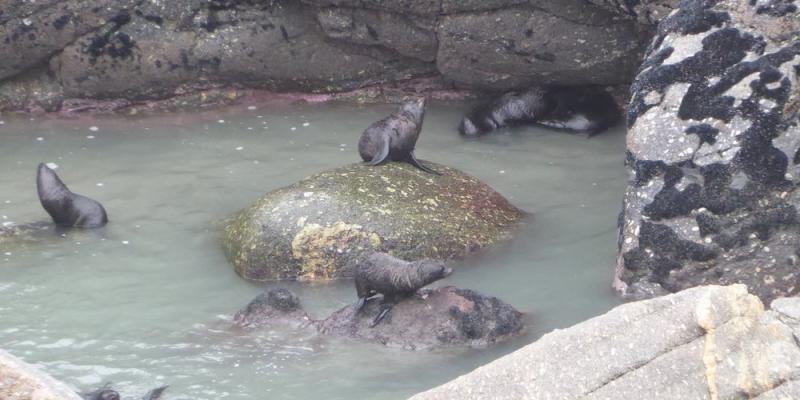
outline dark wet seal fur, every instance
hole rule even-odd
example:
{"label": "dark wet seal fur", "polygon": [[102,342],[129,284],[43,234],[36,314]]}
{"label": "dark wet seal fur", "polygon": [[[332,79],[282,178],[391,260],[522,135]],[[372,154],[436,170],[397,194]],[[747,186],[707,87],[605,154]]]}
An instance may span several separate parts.
{"label": "dark wet seal fur", "polygon": [[396,161],[407,162],[426,172],[439,175],[439,173],[420,163],[414,156],[415,146],[419,136],[424,117],[425,98],[421,98],[414,101],[404,103],[397,112],[370,125],[361,135],[358,147],[361,158],[370,165],[378,165],[390,161]]}
{"label": "dark wet seal fur", "polygon": [[[106,383],[103,387],[91,392],[80,394],[81,397],[86,400],[120,400],[121,398],[117,391],[110,389],[110,384]],[[150,391],[142,397],[142,400],[156,400],[160,398],[163,393],[168,387],[168,384],[154,389]]]}
{"label": "dark wet seal fur", "polygon": [[358,299],[355,308],[357,312],[361,310],[369,297],[379,294],[383,295],[383,302],[384,306],[373,322],[373,326],[378,324],[388,312],[393,304],[407,297],[414,295],[417,290],[431,283],[444,278],[452,273],[452,269],[441,262],[432,260],[424,260],[409,262],[397,258],[385,253],[374,253],[356,267],[355,276],[355,283]]}
{"label": "dark wet seal fur", "polygon": [[510,92],[489,103],[478,106],[462,119],[458,130],[463,136],[475,137],[509,125],[534,124],[575,132],[586,132],[591,136],[609,128],[621,120],[620,110],[611,94],[599,87],[589,86],[580,87],[535,87],[522,92]]}
{"label": "dark wet seal fur", "polygon": [[37,189],[39,198],[43,207],[58,226],[65,227],[92,228],[102,227],[109,221],[105,209],[99,202],[81,195],[71,192],[54,171],[40,162],[37,173]]}

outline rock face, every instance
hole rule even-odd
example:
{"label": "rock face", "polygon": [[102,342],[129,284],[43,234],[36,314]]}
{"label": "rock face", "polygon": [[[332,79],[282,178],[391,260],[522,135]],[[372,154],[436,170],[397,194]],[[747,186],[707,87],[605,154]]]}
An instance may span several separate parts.
{"label": "rock face", "polygon": [[352,276],[354,265],[373,251],[387,252],[404,260],[416,260],[426,258],[445,260],[462,257],[471,252],[509,238],[524,214],[487,185],[457,170],[433,163],[422,161],[444,175],[437,176],[423,172],[406,163],[394,162],[375,167],[357,163],[315,175],[288,187],[272,191],[238,214],[225,229],[223,244],[238,273],[244,278],[258,281],[287,279],[322,280]]}
{"label": "rock face", "polygon": [[[172,1],[117,0],[63,1],[41,0],[34,2],[5,1],[0,19],[0,110],[51,111],[66,106],[63,102],[72,99],[94,99],[114,101],[113,106],[95,105],[90,108],[121,109],[150,101],[171,99],[218,88],[334,93],[376,86],[386,87],[433,78],[438,89],[485,89],[504,91],[522,85],[561,84],[629,84],[652,30],[628,16],[630,9],[619,10],[599,0],[597,6],[578,0],[505,0],[477,1],[429,0],[380,1],[317,0],[227,1],[176,0]],[[19,87],[45,87],[36,93],[18,91]],[[203,96],[209,102],[225,101],[225,97]],[[72,111],[90,107],[69,107]]]}
{"label": "rock face", "polygon": [[0,399],[7,400],[82,400],[79,396],[69,387],[21,360],[0,349]]}
{"label": "rock face", "polygon": [[744,283],[764,301],[798,293],[798,250],[800,243],[797,184],[800,179],[800,126],[797,113],[800,103],[798,76],[800,69],[800,20],[796,5],[781,2],[683,1],[681,9],[663,20],[631,90],[627,138],[629,182],[624,199],[615,287],[625,295],[644,296],[674,292],[694,285]]}
{"label": "rock face", "polygon": [[271,329],[288,327],[300,330],[312,330],[324,336],[343,337],[411,350],[426,350],[445,347],[485,347],[520,335],[523,331],[522,313],[495,297],[485,296],[471,290],[452,287],[442,287],[435,289],[421,289],[416,295],[402,300],[393,307],[389,314],[375,327],[370,326],[380,308],[379,299],[369,301],[358,315],[354,315],[354,305],[346,306],[322,320],[311,320],[302,308],[295,296],[285,289],[276,289],[258,296],[248,306],[236,313],[234,320],[236,326],[250,329],[254,328]]}
{"label": "rock face", "polygon": [[439,387],[412,397],[416,400],[451,399],[649,399],[800,399],[800,348],[795,338],[799,334],[800,298],[775,300],[772,311],[765,312],[758,298],[749,294],[742,284],[727,287],[711,286],[691,289],[656,299],[622,305],[603,315],[566,329],[551,332],[532,344]]}

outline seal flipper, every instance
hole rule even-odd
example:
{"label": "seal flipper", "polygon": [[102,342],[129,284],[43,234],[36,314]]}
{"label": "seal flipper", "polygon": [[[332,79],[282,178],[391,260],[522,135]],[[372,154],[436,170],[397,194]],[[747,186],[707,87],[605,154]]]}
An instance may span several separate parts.
{"label": "seal flipper", "polygon": [[360,312],[363,308],[366,303],[367,297],[359,297],[357,301],[354,306],[355,312],[356,314]]}
{"label": "seal flipper", "polygon": [[392,309],[393,305],[387,304],[384,303],[381,308],[381,310],[377,316],[374,319],[370,325],[370,329],[378,325]]}
{"label": "seal flipper", "polygon": [[170,385],[166,385],[154,389],[149,392],[142,397],[142,400],[155,400],[159,399],[162,394],[169,386]]}
{"label": "seal flipper", "polygon": [[413,152],[414,151],[410,152],[408,157],[406,161],[417,168],[425,172],[440,176],[442,175],[442,174],[430,168],[425,166],[416,159]]}
{"label": "seal flipper", "polygon": [[382,141],[383,143],[379,153],[371,160],[367,163],[372,166],[376,166],[381,164],[386,161],[389,155],[390,149],[390,138],[384,137]]}

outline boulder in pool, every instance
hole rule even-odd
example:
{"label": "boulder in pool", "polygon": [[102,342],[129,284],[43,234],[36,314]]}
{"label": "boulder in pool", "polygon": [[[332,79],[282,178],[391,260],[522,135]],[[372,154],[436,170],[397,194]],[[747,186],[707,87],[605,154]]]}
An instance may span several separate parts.
{"label": "boulder in pool", "polygon": [[260,281],[289,279],[322,280],[351,277],[354,265],[373,251],[387,252],[406,261],[427,258],[446,260],[462,258],[470,253],[510,238],[525,214],[487,185],[455,169],[425,161],[442,176],[425,173],[406,163],[391,163],[375,167],[358,163],[323,172],[290,186],[269,192],[232,219],[225,228],[223,245],[237,272],[246,279]]}

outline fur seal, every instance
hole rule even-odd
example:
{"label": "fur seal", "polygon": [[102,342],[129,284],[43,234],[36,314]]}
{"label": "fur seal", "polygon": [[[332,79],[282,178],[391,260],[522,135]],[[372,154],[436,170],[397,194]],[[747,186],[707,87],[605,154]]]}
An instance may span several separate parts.
{"label": "fur seal", "polygon": [[475,137],[505,126],[514,124],[533,123],[549,127],[575,132],[587,132],[590,137],[617,123],[621,118],[620,111],[613,97],[600,87],[588,86],[579,87],[534,87],[520,93],[510,92],[489,103],[477,107],[463,118],[459,126],[459,131],[463,136]]}
{"label": "fur seal", "polygon": [[356,266],[355,277],[355,283],[358,299],[354,309],[357,314],[366,303],[368,297],[378,294],[383,294],[383,306],[380,312],[371,325],[376,326],[385,316],[394,304],[406,297],[412,296],[419,289],[431,283],[449,276],[452,272],[452,268],[448,267],[442,262],[431,260],[424,260],[409,262],[397,258],[385,253],[376,252],[367,257],[365,261]]}
{"label": "fur seal", "polygon": [[379,165],[387,161],[402,161],[407,162],[426,172],[438,175],[441,175],[432,169],[421,164],[414,156],[415,145],[421,129],[424,117],[425,98],[420,98],[415,101],[407,102],[402,105],[397,112],[383,119],[373,123],[361,134],[358,147],[361,158],[370,165]]}
{"label": "fur seal", "polygon": [[[92,392],[80,394],[81,397],[85,400],[120,400],[121,398],[118,392],[110,388],[110,384],[106,383],[104,386]],[[168,384],[154,389],[150,391],[142,397],[142,400],[156,400],[160,398],[162,394],[168,387]]]}
{"label": "fur seal", "polygon": [[58,226],[65,227],[95,228],[104,226],[108,221],[105,209],[99,202],[78,194],[71,192],[54,171],[43,163],[39,163],[37,174],[37,189],[39,198],[43,207]]}

